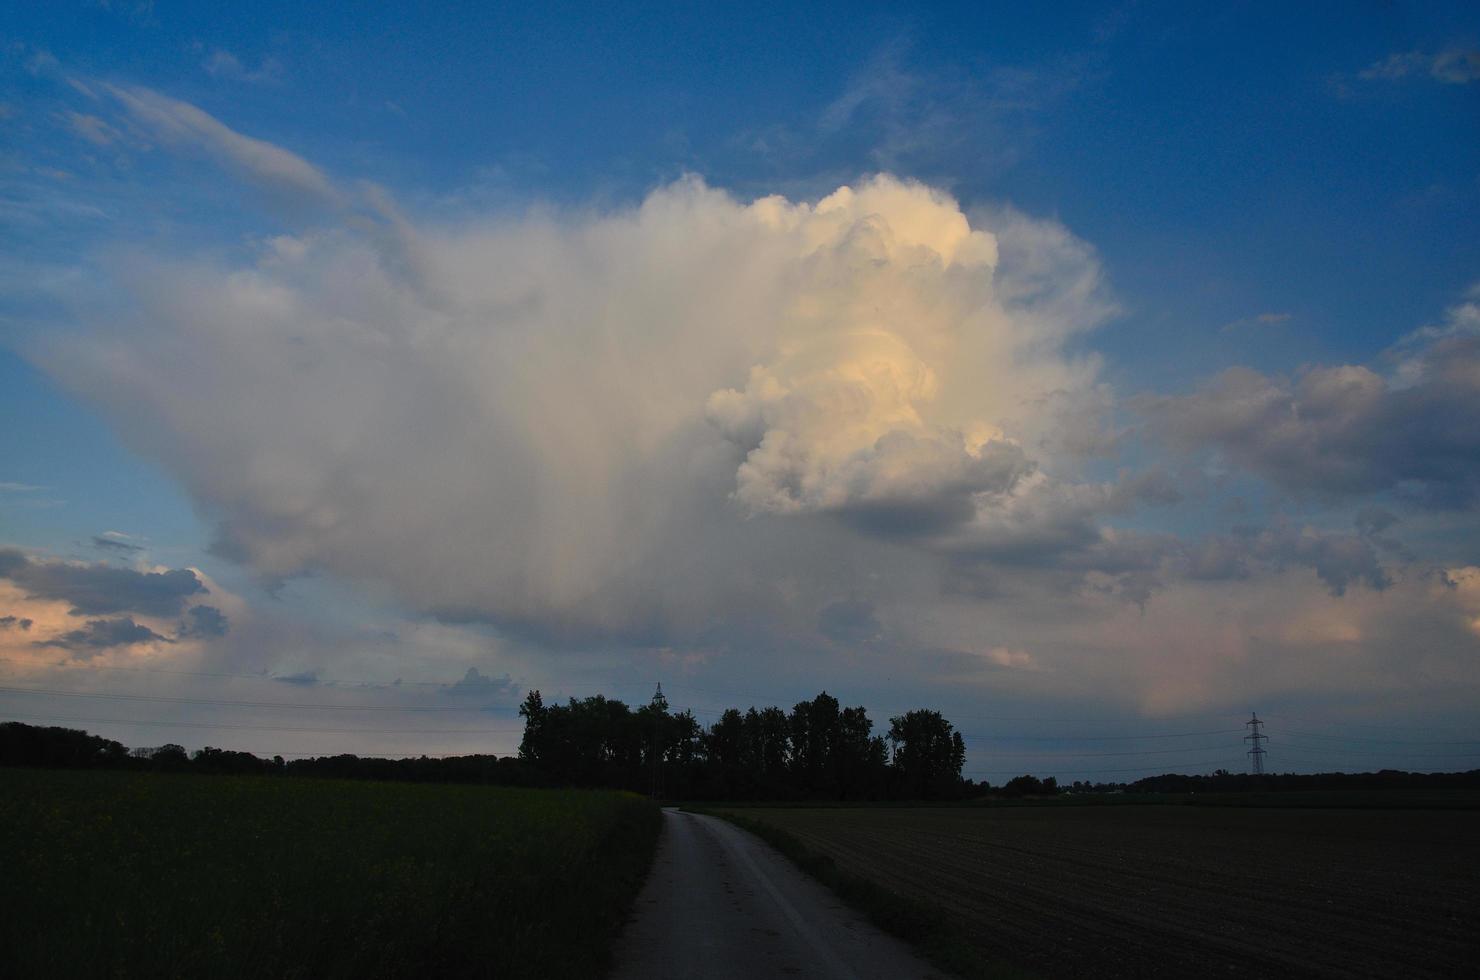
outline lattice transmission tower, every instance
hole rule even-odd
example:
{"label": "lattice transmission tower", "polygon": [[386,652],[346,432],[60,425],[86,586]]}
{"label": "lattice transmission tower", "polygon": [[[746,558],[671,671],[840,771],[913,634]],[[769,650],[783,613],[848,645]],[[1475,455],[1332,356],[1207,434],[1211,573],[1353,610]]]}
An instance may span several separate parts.
{"label": "lattice transmission tower", "polygon": [[1252,732],[1243,739],[1252,743],[1247,753],[1251,760],[1251,773],[1256,774],[1264,774],[1264,758],[1266,751],[1263,746],[1263,742],[1268,740],[1268,736],[1261,733],[1261,726],[1265,723],[1258,719],[1256,712],[1251,712],[1251,720],[1244,724]]}

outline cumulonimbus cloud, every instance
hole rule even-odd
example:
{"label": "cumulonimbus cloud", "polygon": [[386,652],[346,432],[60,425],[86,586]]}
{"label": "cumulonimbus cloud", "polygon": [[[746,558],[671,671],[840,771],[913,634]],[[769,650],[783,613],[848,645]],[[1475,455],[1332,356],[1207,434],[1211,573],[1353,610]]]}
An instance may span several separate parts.
{"label": "cumulonimbus cloud", "polygon": [[388,586],[413,607],[449,615],[597,631],[700,629],[717,615],[785,603],[787,579],[822,577],[831,562],[873,550],[955,534],[1042,484],[1049,404],[1095,397],[1096,362],[1066,355],[1069,339],[1095,326],[1107,312],[1093,252],[1057,226],[1005,211],[971,220],[947,194],[883,175],[809,203],[769,196],[746,204],[691,178],[657,190],[630,210],[427,227],[396,216],[378,232],[346,227],[267,242],[251,265],[133,256],[110,271],[135,313],[124,324],[79,312],[80,330],[37,347],[50,372],[106,409],[133,445],[164,463],[221,522],[221,550],[273,576],[319,569]]}

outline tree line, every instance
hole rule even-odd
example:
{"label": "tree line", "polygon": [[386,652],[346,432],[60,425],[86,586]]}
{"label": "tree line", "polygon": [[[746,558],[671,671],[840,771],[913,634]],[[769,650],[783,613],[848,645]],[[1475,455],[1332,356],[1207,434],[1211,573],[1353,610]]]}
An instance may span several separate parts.
{"label": "tree line", "polygon": [[714,724],[704,728],[689,711],[672,712],[661,692],[639,709],[600,695],[547,706],[538,690],[529,692],[519,710],[525,726],[517,758],[486,755],[384,759],[347,754],[290,760],[210,747],[190,752],[176,744],[130,750],[119,742],[77,730],[9,722],[0,725],[0,765],[355,778],[621,789],[673,799],[712,800],[947,800],[964,798],[989,788],[961,776],[966,751],[962,737],[939,712],[921,709],[890,718],[888,729],[879,735],[863,707],[844,707],[826,691],[785,711],[776,707],[725,710]]}
{"label": "tree line", "polygon": [[623,702],[599,695],[548,706],[537,689],[528,694],[519,710],[526,723],[518,757],[551,780],[564,785],[626,789],[669,798],[719,800],[934,800],[963,798],[978,787],[961,776],[966,751],[962,736],[939,712],[921,709],[890,718],[888,730],[877,735],[864,707],[845,707],[826,691],[785,711],[779,707],[728,709],[707,729],[688,711],[672,712],[660,690],[647,705],[632,709]]}
{"label": "tree line", "polygon": [[706,729],[688,712],[672,713],[660,698],[638,710],[600,696],[548,707],[534,691],[520,708],[527,722],[519,757],[479,754],[445,757],[376,758],[345,754],[288,760],[207,746],[191,752],[176,744],[130,749],[119,742],[76,729],[0,722],[0,766],[335,778],[546,787],[573,786],[626,789],[680,800],[925,800],[1103,794],[1175,794],[1342,790],[1480,789],[1480,770],[1447,773],[1379,772],[1249,775],[1222,770],[1202,775],[1167,773],[1128,782],[1058,784],[1054,777],[1018,776],[997,787],[960,776],[964,750],[960,735],[935,711],[913,711],[891,719],[888,732],[876,736],[863,708],[842,708],[826,693],[791,709],[730,709]]}

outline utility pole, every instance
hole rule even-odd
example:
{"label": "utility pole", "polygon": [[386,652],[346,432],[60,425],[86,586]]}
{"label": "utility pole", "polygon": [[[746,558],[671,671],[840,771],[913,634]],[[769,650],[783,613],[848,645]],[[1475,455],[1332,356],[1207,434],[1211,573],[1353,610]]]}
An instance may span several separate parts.
{"label": "utility pole", "polygon": [[1244,724],[1251,730],[1251,734],[1245,736],[1244,740],[1253,743],[1247,753],[1251,760],[1251,770],[1254,775],[1264,774],[1264,757],[1266,753],[1262,743],[1269,738],[1259,730],[1264,723],[1258,719],[1256,712],[1251,712],[1251,720]]}

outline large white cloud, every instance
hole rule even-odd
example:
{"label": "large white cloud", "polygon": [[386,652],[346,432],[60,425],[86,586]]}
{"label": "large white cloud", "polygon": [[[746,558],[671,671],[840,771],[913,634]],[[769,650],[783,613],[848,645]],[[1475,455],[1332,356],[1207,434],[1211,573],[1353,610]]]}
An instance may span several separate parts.
{"label": "large white cloud", "polygon": [[57,377],[103,406],[132,444],[166,464],[221,523],[223,550],[273,576],[317,569],[382,586],[415,608],[555,631],[696,635],[723,619],[796,615],[813,623],[818,605],[866,564],[910,577],[934,560],[900,537],[967,525],[1043,482],[1046,405],[1095,398],[1095,363],[1066,357],[1064,344],[1105,315],[1093,253],[1056,227],[1007,213],[974,228],[951,197],[886,175],[807,204],[771,197],[745,204],[692,179],[656,190],[637,207],[605,214],[531,216],[452,227],[421,227],[383,206],[383,221],[267,241],[249,264],[132,255],[109,272],[127,302],[78,313],[81,329],[43,344],[37,354]]}

